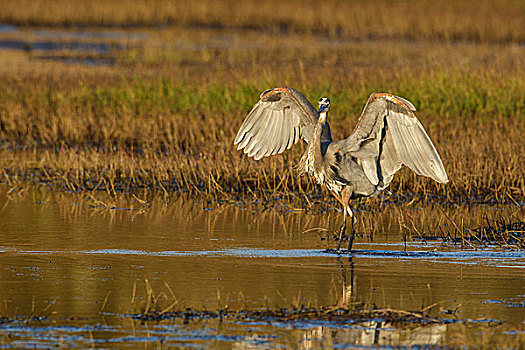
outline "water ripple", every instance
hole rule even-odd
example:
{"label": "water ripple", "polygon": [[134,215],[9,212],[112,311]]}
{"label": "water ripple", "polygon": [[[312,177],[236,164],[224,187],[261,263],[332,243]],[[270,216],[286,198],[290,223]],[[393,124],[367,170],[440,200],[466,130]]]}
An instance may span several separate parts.
{"label": "water ripple", "polygon": [[474,250],[440,251],[436,250],[418,250],[408,251],[385,249],[356,249],[350,254],[344,251],[340,253],[314,249],[284,249],[286,250],[247,248],[242,247],[229,249],[211,250],[179,251],[175,250],[159,251],[151,251],[128,249],[106,249],[84,250],[24,250],[8,247],[0,247],[0,253],[7,253],[25,255],[100,255],[117,256],[128,255],[161,257],[228,257],[251,258],[307,258],[348,257],[381,259],[430,260],[437,262],[450,262],[468,264],[478,264],[480,260],[489,265],[510,268],[525,268],[525,251],[499,251],[486,249]]}

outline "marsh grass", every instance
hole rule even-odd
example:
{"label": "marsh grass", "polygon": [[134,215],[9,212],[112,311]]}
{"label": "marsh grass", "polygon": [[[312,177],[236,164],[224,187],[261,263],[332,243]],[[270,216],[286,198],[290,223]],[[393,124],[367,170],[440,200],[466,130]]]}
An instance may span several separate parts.
{"label": "marsh grass", "polygon": [[[297,208],[310,208],[329,195],[308,177],[299,177],[294,167],[305,148],[303,143],[282,154],[256,162],[237,151],[232,144],[236,131],[262,91],[272,86],[289,85],[301,90],[311,101],[329,95],[333,105],[329,118],[335,140],[350,134],[371,91],[387,91],[409,98],[418,109],[418,115],[441,155],[451,182],[444,186],[402,169],[389,188],[396,195],[384,200],[447,203],[510,203],[520,205],[525,201],[524,141],[525,57],[522,46],[510,42],[471,44],[434,41],[420,28],[421,41],[413,42],[405,37],[389,40],[357,34],[363,41],[298,30],[283,34],[276,41],[273,32],[189,27],[183,17],[216,8],[209,2],[183,13],[181,21],[186,24],[160,30],[146,29],[147,38],[111,55],[117,64],[113,67],[85,67],[38,61],[32,52],[2,55],[0,61],[0,181],[14,189],[33,184],[71,192],[88,193],[95,197],[102,192],[115,196],[121,193],[145,199],[145,193],[166,198],[182,193],[211,202],[256,201],[272,208],[274,201],[294,202]],[[125,24],[130,13],[147,6],[140,2],[119,12],[104,12],[117,4],[85,10],[80,2],[71,2],[56,13],[56,25],[77,22],[72,13],[80,14],[85,24],[104,23]],[[48,9],[39,1],[27,5],[22,13],[8,4],[2,14],[7,22],[32,23],[37,8],[43,25]],[[505,28],[521,10],[521,4],[502,2],[497,4],[490,21],[503,21],[499,16],[504,12],[510,19],[496,28]],[[405,11],[409,17],[420,13],[419,2],[409,8],[402,2],[388,11]],[[459,17],[468,2],[442,8]],[[370,12],[377,7],[363,3],[342,6],[360,6]],[[488,3],[482,2],[473,11],[488,11]],[[371,199],[363,205],[380,205],[381,200]],[[499,34],[495,28],[481,42]],[[153,12],[169,16],[171,10]],[[147,2],[152,9],[163,4]],[[246,3],[247,10],[256,8],[253,3]],[[142,18],[148,18],[149,9],[145,9]],[[263,19],[266,9],[258,9]],[[276,19],[283,12],[274,12]]]}
{"label": "marsh grass", "polygon": [[138,306],[140,309],[140,313],[144,315],[153,314],[158,315],[159,319],[163,315],[172,310],[179,304],[179,301],[172,289],[165,281],[163,290],[159,292],[155,292],[149,281],[145,278],[144,283],[146,294],[143,296],[139,290],[137,295],[137,283],[135,282],[132,293],[131,302],[132,307]]}
{"label": "marsh grass", "polygon": [[[321,192],[320,188],[307,177],[299,177],[294,167],[304,148],[303,144],[283,154],[256,162],[237,151],[231,144],[237,129],[245,115],[257,98],[259,86],[268,86],[261,82],[242,83],[237,86],[231,81],[220,87],[216,81],[201,87],[191,82],[155,78],[143,79],[118,77],[113,81],[96,84],[93,77],[86,77],[87,84],[80,84],[72,78],[56,81],[51,74],[36,81],[28,78],[11,78],[1,98],[4,102],[0,115],[2,181],[14,184],[21,181],[50,185],[73,192],[103,190],[109,192],[139,193],[144,189],[164,195],[176,192],[186,192],[219,200],[231,199],[237,196],[254,197],[262,201],[278,198],[309,200],[308,196]],[[522,114],[524,91],[522,76],[505,76],[495,73],[438,73],[415,75],[408,71],[393,78],[390,90],[410,98],[421,110],[418,114],[443,158],[451,183],[444,187],[403,169],[391,185],[391,191],[400,194],[416,193],[443,201],[523,202],[525,190],[524,166],[521,160],[525,155],[523,136],[525,122]],[[319,91],[325,89],[334,102],[334,111],[330,121],[335,139],[348,136],[372,87],[349,84],[332,84],[320,81],[312,84]],[[387,86],[386,77],[367,82],[371,86]],[[314,96],[321,92],[311,92],[306,86],[306,96]],[[483,82],[473,86],[472,81]]]}
{"label": "marsh grass", "polygon": [[[97,191],[85,192],[57,191],[54,187],[28,185],[22,186],[12,186],[1,185],[0,191],[6,195],[0,202],[0,213],[23,200],[37,202],[42,206],[58,206],[60,219],[73,224],[80,222],[84,216],[102,216],[114,221],[139,221],[156,222],[175,227],[191,227],[203,225],[211,235],[221,231],[225,225],[230,225],[232,232],[244,232],[251,223],[257,224],[253,229],[257,234],[270,229],[273,235],[293,240],[310,241],[318,249],[334,248],[342,219],[342,215],[339,203],[329,195],[310,196],[309,202],[299,196],[278,198],[264,202],[256,197],[234,198],[216,201],[205,196],[198,197],[190,193],[173,193],[162,195],[145,188],[131,194]],[[433,245],[453,246],[470,250],[486,246],[496,249],[523,249],[523,234],[516,225],[522,222],[525,214],[521,206],[507,205],[501,206],[494,202],[484,205],[473,205],[438,202],[420,197],[394,195],[359,201],[350,203],[358,220],[355,227],[359,242],[370,243],[394,240],[415,241]],[[480,242],[471,235],[481,228],[489,230],[502,222],[513,225],[493,235],[483,234],[484,241]],[[521,237],[518,241],[514,236]]]}
{"label": "marsh grass", "polygon": [[437,236],[433,237],[421,236],[417,237],[425,240],[430,239],[441,239],[445,242],[452,242],[468,248],[486,247],[490,245],[499,247],[503,249],[525,249],[525,222],[520,218],[519,212],[504,218],[501,214],[495,218],[490,218],[486,215],[482,215],[479,221],[480,227],[470,228],[470,221],[466,226],[463,217],[460,224],[458,224],[447,216],[448,220],[451,224],[447,230],[440,226],[438,230],[442,233],[439,238]]}
{"label": "marsh grass", "polygon": [[390,324],[401,326],[409,324],[426,324],[447,323],[448,320],[431,317],[420,312],[416,312],[386,308],[367,308],[362,306],[353,310],[338,308],[307,308],[303,306],[299,308],[283,308],[260,310],[233,310],[223,309],[216,311],[186,309],[162,312],[153,311],[132,316],[132,318],[143,321],[157,321],[169,319],[183,319],[185,323],[206,319],[214,319],[256,322],[282,322],[292,324],[296,322],[329,322],[334,324],[338,324],[352,322],[366,322],[379,319]]}
{"label": "marsh grass", "polygon": [[481,42],[522,42],[525,38],[524,27],[525,7],[521,1],[506,0],[492,1],[444,1],[438,6],[431,0],[415,1],[355,1],[349,2],[333,0],[300,2],[301,11],[297,11],[298,2],[273,0],[263,2],[251,0],[240,3],[236,1],[177,1],[173,2],[142,0],[138,1],[122,0],[108,2],[100,0],[86,2],[78,0],[69,1],[23,0],[16,2],[2,0],[1,5],[0,22],[22,25],[51,26],[101,26],[105,27],[164,26],[178,25],[182,26],[247,29],[268,31],[277,36],[284,33],[323,34],[331,37],[370,38],[403,38],[414,40],[466,41]]}
{"label": "marsh grass", "polygon": [[[282,322],[291,323],[303,321],[324,321],[336,323],[357,322],[366,322],[372,320],[381,319],[394,325],[415,324],[451,323],[453,320],[430,316],[433,305],[414,311],[392,309],[388,307],[382,308],[378,307],[372,303],[356,300],[344,287],[342,296],[336,291],[334,305],[324,306],[312,306],[310,301],[301,297],[300,289],[297,295],[287,300],[278,292],[283,304],[272,307],[268,305],[262,308],[246,309],[242,292],[236,294],[236,299],[230,294],[222,296],[218,288],[216,299],[217,309],[202,310],[183,307],[170,286],[166,282],[160,290],[155,291],[150,282],[146,279],[144,283],[146,294],[142,295],[142,289],[135,283],[133,288],[131,300],[133,306],[136,300],[140,300],[140,312],[132,314],[131,318],[143,321],[157,321],[173,319],[183,319],[185,323],[207,319],[213,319],[256,322]],[[332,280],[332,286],[335,291],[340,289],[340,281]],[[346,280],[343,276],[343,285]],[[307,305],[303,304],[307,300]]]}
{"label": "marsh grass", "polygon": [[[131,300],[140,299],[143,305],[139,313],[132,313],[125,316],[145,324],[169,324],[176,321],[186,324],[212,321],[238,323],[267,323],[279,327],[287,326],[301,330],[306,325],[315,330],[318,325],[322,324],[321,331],[326,327],[329,331],[322,340],[332,344],[338,338],[332,327],[343,324],[361,325],[366,329],[374,327],[376,332],[388,326],[388,334],[384,339],[390,346],[399,342],[404,345],[402,337],[397,338],[392,334],[406,330],[413,332],[427,327],[432,333],[443,335],[437,339],[439,343],[432,342],[432,346],[491,348],[496,344],[501,347],[519,348],[524,344],[525,338],[521,329],[508,326],[497,320],[485,319],[459,319],[447,309],[440,307],[436,315],[431,315],[433,309],[437,309],[438,302],[415,311],[378,306],[371,303],[356,301],[342,304],[340,299],[334,305],[324,306],[310,306],[310,301],[301,299],[300,290],[291,303],[286,303],[273,307],[245,308],[242,292],[238,293],[239,302],[229,295],[225,299],[217,292],[217,308],[196,308],[182,307],[169,286],[165,284],[166,290],[155,291],[146,279],[146,295],[141,295],[135,283]],[[299,342],[310,334],[302,331],[293,335],[294,342]],[[461,305],[451,305],[455,313]],[[345,341],[349,338],[345,331],[337,330],[345,336]],[[418,339],[416,344],[420,345],[423,339]],[[340,290],[340,285],[334,287]]]}

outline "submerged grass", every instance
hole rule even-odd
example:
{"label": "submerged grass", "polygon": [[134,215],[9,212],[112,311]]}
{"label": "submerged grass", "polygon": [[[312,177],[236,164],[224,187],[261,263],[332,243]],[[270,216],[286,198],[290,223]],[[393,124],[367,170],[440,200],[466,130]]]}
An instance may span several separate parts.
{"label": "submerged grass", "polygon": [[[372,303],[356,300],[356,296],[351,293],[355,289],[353,277],[348,282],[352,286],[347,286],[346,274],[342,269],[343,296],[336,292],[334,296],[336,301],[333,305],[323,306],[312,306],[309,300],[305,306],[300,290],[289,306],[266,307],[250,309],[240,305],[245,303],[242,292],[238,294],[236,302],[229,293],[226,297],[221,297],[220,291],[217,289],[217,307],[216,311],[205,309],[201,310],[188,307],[182,307],[181,303],[170,286],[166,282],[160,292],[155,290],[147,279],[144,282],[146,295],[142,295],[142,291],[137,291],[137,283],[135,283],[132,293],[132,305],[135,305],[135,300],[139,300],[140,312],[130,314],[131,318],[142,321],[158,321],[174,319],[182,319],[184,323],[208,319],[215,319],[235,321],[262,322],[282,322],[292,324],[298,322],[330,322],[331,324],[372,322],[385,322],[393,326],[404,326],[412,324],[442,324],[466,321],[434,316],[431,316],[432,310],[439,302],[416,311],[400,310],[387,307],[382,308]],[[339,291],[341,286],[334,279],[332,289]],[[493,321],[494,324],[502,322]],[[467,320],[471,322],[475,320]]]}
{"label": "submerged grass", "polygon": [[470,228],[462,221],[459,225],[454,221],[450,219],[447,214],[447,219],[452,223],[448,229],[443,229],[440,225],[439,230],[442,235],[429,237],[425,235],[414,236],[417,238],[425,240],[439,239],[445,242],[451,242],[455,244],[459,244],[463,247],[475,248],[480,246],[487,247],[488,245],[497,246],[503,249],[525,249],[525,222],[517,215],[512,215],[515,217],[505,218],[500,216],[494,220],[483,214],[479,222],[482,226],[475,228]]}
{"label": "submerged grass", "polygon": [[[215,201],[204,197],[198,198],[193,194],[168,193],[164,196],[145,188],[130,195],[103,191],[73,193],[40,186],[36,188],[32,185],[10,187],[0,184],[0,213],[22,201],[37,202],[41,206],[52,207],[59,203],[60,219],[75,223],[85,214],[116,218],[124,222],[139,220],[158,222],[175,227],[192,227],[206,222],[206,229],[212,234],[233,223],[232,232],[244,232],[253,220],[258,223],[254,233],[260,234],[270,227],[274,236],[311,240],[312,246],[322,249],[334,248],[342,219],[340,206],[333,197],[309,196],[310,204],[300,197],[295,199],[291,193],[288,201],[285,197],[262,202],[255,197]],[[522,235],[519,231],[507,230],[498,235],[499,241],[487,241],[482,244],[468,234],[469,228],[476,230],[490,222],[518,223],[523,221],[525,210],[509,205],[499,206],[494,204],[480,205],[432,204],[423,198],[417,199],[409,195],[402,196],[394,195],[395,199],[385,195],[372,200],[351,203],[358,220],[355,226],[359,242],[381,242],[395,236],[395,240],[437,242],[445,246],[473,249],[486,245],[492,248],[515,249],[520,247],[511,235]]]}
{"label": "submerged grass", "polygon": [[341,308],[309,308],[303,307],[295,309],[293,308],[285,308],[258,310],[232,310],[224,309],[216,311],[200,310],[195,310],[188,308],[184,310],[166,311],[152,311],[145,313],[134,315],[131,318],[143,321],[159,321],[167,319],[183,319],[185,323],[192,320],[215,319],[239,321],[264,322],[283,322],[291,324],[298,322],[306,322],[319,323],[329,322],[334,325],[344,323],[357,323],[373,321],[378,322],[385,322],[389,324],[399,326],[411,324],[432,324],[437,323],[442,324],[455,322],[454,320],[431,317],[421,312],[415,312],[403,310],[397,310],[389,308],[369,308],[362,306],[353,310]]}
{"label": "submerged grass", "polygon": [[[155,324],[171,324],[181,322],[185,325],[205,323],[215,320],[220,324],[239,323],[244,326],[251,323],[267,325],[271,327],[292,329],[292,340],[295,344],[304,340],[319,339],[319,344],[345,343],[364,346],[431,346],[491,348],[495,343],[502,347],[520,348],[525,340],[522,330],[511,327],[495,319],[460,319],[456,314],[461,305],[453,306],[453,310],[437,306],[442,303],[437,302],[416,311],[379,307],[373,304],[355,300],[356,296],[352,293],[353,287],[346,286],[346,274],[342,271],[343,295],[336,296],[337,303],[330,306],[311,306],[310,301],[302,299],[300,291],[290,306],[263,307],[250,309],[245,307],[243,293],[238,293],[238,298],[243,300],[230,307],[230,293],[224,301],[217,291],[217,309],[182,307],[169,285],[164,284],[165,290],[156,293],[146,279],[146,295],[140,298],[136,283],[132,293],[132,300],[141,299],[141,311],[125,315],[146,325]],[[402,337],[405,331],[411,332],[411,337]],[[334,287],[339,291],[340,287],[335,281]],[[301,304],[298,300],[307,301],[308,305]],[[352,276],[350,283],[354,284]],[[373,337],[366,336],[375,333]]]}

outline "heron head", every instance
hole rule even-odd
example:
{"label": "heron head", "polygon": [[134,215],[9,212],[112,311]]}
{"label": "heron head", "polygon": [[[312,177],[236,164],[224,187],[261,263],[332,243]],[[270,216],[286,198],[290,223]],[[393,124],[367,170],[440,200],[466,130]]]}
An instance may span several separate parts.
{"label": "heron head", "polygon": [[319,108],[318,112],[320,113],[324,112],[328,112],[328,111],[330,107],[330,100],[326,97],[324,97],[320,99],[318,103],[319,103]]}

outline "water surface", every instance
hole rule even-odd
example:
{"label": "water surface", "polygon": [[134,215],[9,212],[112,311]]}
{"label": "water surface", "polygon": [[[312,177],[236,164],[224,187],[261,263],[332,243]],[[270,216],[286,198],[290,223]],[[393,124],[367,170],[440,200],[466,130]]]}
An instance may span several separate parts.
{"label": "water surface", "polygon": [[409,310],[419,310],[435,303],[432,315],[449,319],[472,319],[481,326],[502,322],[510,337],[516,336],[515,330],[523,326],[525,301],[525,254],[521,251],[505,251],[492,247],[475,250],[409,240],[405,243],[402,232],[359,237],[352,255],[327,254],[324,250],[336,243],[322,239],[311,228],[336,229],[340,219],[337,214],[306,214],[302,212],[254,211],[228,204],[209,207],[184,197],[168,203],[158,200],[145,209],[138,204],[103,210],[90,205],[89,200],[75,195],[28,190],[19,195],[3,191],[0,195],[0,278],[1,314],[15,320],[0,324],[0,333],[3,343],[16,348],[55,345],[108,348],[144,344],[154,347],[171,346],[241,348],[293,347],[314,348],[349,344],[374,345],[414,345],[447,343],[453,324],[428,325],[407,329],[372,321],[365,324],[331,324],[327,322],[299,322],[292,325],[278,322],[222,322],[218,320],[142,322],[128,316],[142,312],[148,295],[147,286],[161,299],[158,304],[166,306],[176,301],[175,309],[215,310],[227,306],[231,309],[255,309],[281,307],[348,305],[357,302],[373,303],[378,306]]}

